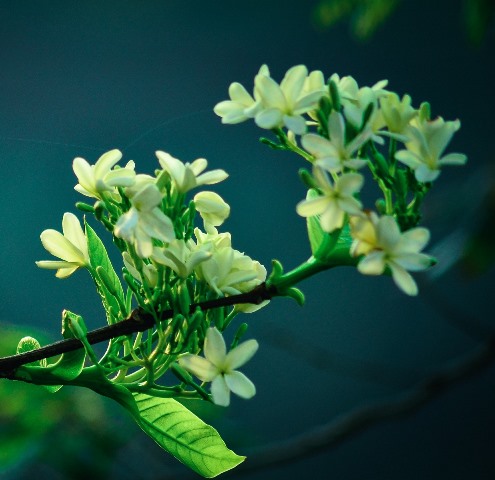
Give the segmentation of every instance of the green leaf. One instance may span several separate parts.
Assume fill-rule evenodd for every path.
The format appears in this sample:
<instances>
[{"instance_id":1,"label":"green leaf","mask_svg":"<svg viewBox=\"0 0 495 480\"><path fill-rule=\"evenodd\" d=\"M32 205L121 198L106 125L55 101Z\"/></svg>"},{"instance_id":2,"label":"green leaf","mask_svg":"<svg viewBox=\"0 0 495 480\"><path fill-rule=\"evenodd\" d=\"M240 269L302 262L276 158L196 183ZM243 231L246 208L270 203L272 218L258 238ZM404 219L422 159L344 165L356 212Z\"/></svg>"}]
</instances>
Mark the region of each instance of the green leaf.
<instances>
[{"instance_id":1,"label":"green leaf","mask_svg":"<svg viewBox=\"0 0 495 480\"><path fill-rule=\"evenodd\" d=\"M96 284L108 317L109 323L125 318L130 314L126 310L126 304L123 289L119 278L115 272L103 243L94 230L85 221L85 226L88 248L90 259L90 272ZM121 318L116 318L117 313L121 312ZM98 268L100 274L96 273ZM101 279L104 275L104 281Z\"/></svg>"},{"instance_id":2,"label":"green leaf","mask_svg":"<svg viewBox=\"0 0 495 480\"><path fill-rule=\"evenodd\" d=\"M206 478L212 478L235 467L243 461L245 457L239 456L225 446L224 442L216 430L205 423L180 403L171 398L159 398L140 393L134 395L139 414L133 416L138 424L152 439L173 456L199 474Z\"/></svg>"},{"instance_id":3,"label":"green leaf","mask_svg":"<svg viewBox=\"0 0 495 480\"><path fill-rule=\"evenodd\" d=\"M20 339L16 351L17 354L20 354L31 351L41 348L41 345L38 340L31 336L27 336ZM38 366L42 366L46 365L46 359L38 360L25 365ZM44 360L44 364L42 363Z\"/></svg>"},{"instance_id":4,"label":"green leaf","mask_svg":"<svg viewBox=\"0 0 495 480\"><path fill-rule=\"evenodd\" d=\"M86 355L85 350L83 348L64 353L55 363L46 366L46 360L36 362L19 367L16 371L16 375L19 379L42 385L49 391L54 393L62 388L63 384L73 380L79 376L83 369ZM17 349L17 353L34 350L40 348L40 343L35 339L31 337L24 337L19 343ZM70 339L75 337L68 327L63 322L62 329L62 334L65 339Z\"/></svg>"}]
</instances>

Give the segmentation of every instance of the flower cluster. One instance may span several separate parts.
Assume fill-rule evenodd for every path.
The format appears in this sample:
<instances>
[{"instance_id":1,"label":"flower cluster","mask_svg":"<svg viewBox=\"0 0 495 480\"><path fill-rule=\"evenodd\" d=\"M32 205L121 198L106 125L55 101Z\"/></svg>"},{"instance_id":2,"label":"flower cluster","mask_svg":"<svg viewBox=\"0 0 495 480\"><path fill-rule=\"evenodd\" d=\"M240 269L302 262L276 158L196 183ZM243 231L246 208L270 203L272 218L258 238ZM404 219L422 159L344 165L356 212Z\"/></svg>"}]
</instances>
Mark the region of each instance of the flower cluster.
<instances>
[{"instance_id":1,"label":"flower cluster","mask_svg":"<svg viewBox=\"0 0 495 480\"><path fill-rule=\"evenodd\" d=\"M229 313L223 309L200 315L191 315L191 304L250 291L266 279L266 269L258 262L233 248L230 234L217 231L230 214L230 207L216 192L200 191L188 202L186 196L190 190L224 181L228 175L224 170L206 171L207 161L201 158L187 164L162 151L156 152L160 167L154 175L136 174L134 162L128 162L124 168L117 165L123 155L117 150L111 150L101 156L93 166L81 158L74 159L73 168L78 180L75 190L97 201L92 205L78 203L79 208L95 215L112 234L116 245L121 251L124 268L124 279L128 286L128 294L124 296L120 281L113 271L102 245L86 222L84 230L75 215L66 212L63 221L63 234L54 230L45 230L41 235L42 245L61 261L38 261L38 267L58 270L56 276L64 279L81 267L87 268L96 283L110 322L120 321L129 315L132 298L146 311L158 318L162 310L174 309L182 320L173 320L167 328L158 329L160 353L150 354L158 356L175 353L185 369L204 347L207 358L220 361L225 345L219 329L208 328L212 322L222 330L238 312L251 313L263 305L241 304L231 308ZM239 373L232 370L248 359L245 354L238 358L238 354L246 350L241 344L220 363L214 364L222 370L222 375L197 375L202 381L212 381L212 399L220 405L228 405L228 388L246 398L254 395L254 386ZM249 356L253 355L257 347L255 340L245 343L251 346ZM197 227L197 213L202 220L204 231ZM166 371L157 364L154 371Z\"/></svg>"},{"instance_id":2,"label":"flower cluster","mask_svg":"<svg viewBox=\"0 0 495 480\"><path fill-rule=\"evenodd\" d=\"M409 95L401 96L384 88L389 84L385 79L369 87L360 87L353 77L334 74L325 81L321 71L308 72L305 66L299 65L289 69L279 86L271 77L268 67L264 65L255 77L253 97L238 83L233 83L229 88L230 100L218 103L214 110L224 123L237 123L253 118L259 127L273 131L279 142L263 139L271 148L295 151L311 164L311 173L305 172L302 178L312 193L296 207L297 213L304 217L318 219L319 228L327 235L350 234L353 242L349 247L349 256L357 258L360 273L375 275L390 271L398 287L410 296L417 293L416 284L408 272L428 268L434 260L420 252L429 238L427 230L415 228L420 219L420 206L433 181L437 179L444 165L464 165L467 156L457 153L444 154L445 149L460 126L460 121L445 121L440 117L431 121L428 103L424 103L416 110ZM378 212L370 214L363 206L359 198L365 182L364 171L366 166L384 194L377 202ZM362 247L370 234L375 236L368 249ZM317 252L328 261L332 252ZM314 222L308 222L308 228L314 228ZM334 247L338 242L333 241L329 243ZM296 136L300 134L300 147Z\"/></svg>"}]
</instances>

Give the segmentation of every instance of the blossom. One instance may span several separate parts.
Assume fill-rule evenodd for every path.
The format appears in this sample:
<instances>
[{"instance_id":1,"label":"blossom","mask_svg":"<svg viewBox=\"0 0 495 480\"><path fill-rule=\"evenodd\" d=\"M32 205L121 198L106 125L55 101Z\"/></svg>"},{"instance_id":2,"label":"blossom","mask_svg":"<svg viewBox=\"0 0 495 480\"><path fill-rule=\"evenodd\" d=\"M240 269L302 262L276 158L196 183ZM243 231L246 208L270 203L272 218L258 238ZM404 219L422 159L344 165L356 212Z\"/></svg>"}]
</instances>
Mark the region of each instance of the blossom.
<instances>
[{"instance_id":1,"label":"blossom","mask_svg":"<svg viewBox=\"0 0 495 480\"><path fill-rule=\"evenodd\" d=\"M170 242L175 239L175 234L172 222L157 206L161 204L162 196L157 187L153 184L147 184L131 198L132 208L118 219L114 229L114 235L127 241L133 244L139 257L144 258L149 257L152 253L153 247L152 238L166 242Z\"/></svg>"},{"instance_id":2,"label":"blossom","mask_svg":"<svg viewBox=\"0 0 495 480\"><path fill-rule=\"evenodd\" d=\"M191 238L187 242L182 239L175 239L165 248L154 247L153 252L151 257L153 261L169 267L180 277L184 279L188 277L193 272L194 268L202 262L209 259L212 255L210 251L211 244L197 245Z\"/></svg>"},{"instance_id":3,"label":"blossom","mask_svg":"<svg viewBox=\"0 0 495 480\"><path fill-rule=\"evenodd\" d=\"M222 123L227 124L235 124L240 123L250 118L254 118L256 114L261 108L261 102L259 96L255 90L254 95L254 99L239 82L234 82L229 87L229 94L230 100L223 101L217 104L214 108L215 113L222 118ZM258 74L265 75L269 75L269 71L267 65L262 65Z\"/></svg>"},{"instance_id":4,"label":"blossom","mask_svg":"<svg viewBox=\"0 0 495 480\"><path fill-rule=\"evenodd\" d=\"M403 134L410 122L418 113L411 105L411 98L408 94L403 96L402 100L400 100L398 95L392 92L380 99L380 110L383 118L389 131L396 134ZM398 139L402 141L407 141L407 137L401 136Z\"/></svg>"},{"instance_id":5,"label":"blossom","mask_svg":"<svg viewBox=\"0 0 495 480\"><path fill-rule=\"evenodd\" d=\"M73 189L86 196L94 198L101 199L102 192L108 191L113 192L116 186L126 187L130 186L135 182L134 162L130 161L125 168L112 169L122 157L122 153L118 150L114 149L103 154L98 160L95 165L91 165L84 159L80 157L75 158L73 162L73 170L77 177L79 182Z\"/></svg>"},{"instance_id":6,"label":"blossom","mask_svg":"<svg viewBox=\"0 0 495 480\"><path fill-rule=\"evenodd\" d=\"M320 219L321 228L325 231L329 233L343 226L346 213L360 216L362 205L354 196L362 187L364 180L362 175L355 173L347 173L338 178L333 186L327 172L317 166L314 170L314 177L322 195L315 198L304 200L298 203L296 210L298 214L304 217L308 217L319 215Z\"/></svg>"},{"instance_id":7,"label":"blossom","mask_svg":"<svg viewBox=\"0 0 495 480\"><path fill-rule=\"evenodd\" d=\"M158 273L156 267L151 263L148 264L144 263L142 265L142 275L138 270L131 256L127 251L122 253L124 264L129 273L137 280L142 283L144 283L153 289L157 285L158 279Z\"/></svg>"},{"instance_id":8,"label":"blossom","mask_svg":"<svg viewBox=\"0 0 495 480\"><path fill-rule=\"evenodd\" d=\"M222 335L215 327L208 329L204 344L204 357L187 353L177 360L181 366L204 382L211 382L211 391L213 402L221 406L228 406L230 402L230 391L245 399L252 398L256 392L255 386L245 375L236 369L249 361L258 349L258 342L253 339L243 342L227 353L226 345Z\"/></svg>"},{"instance_id":9,"label":"blossom","mask_svg":"<svg viewBox=\"0 0 495 480\"><path fill-rule=\"evenodd\" d=\"M311 86L313 78L307 83L308 71L304 65L297 65L288 70L279 86L269 75L258 74L255 79L255 94L261 99L262 107L255 117L255 121L258 126L265 129L272 129L284 126L296 134L301 135L306 131L306 122L302 114L317 109L317 103L323 94L319 87L315 90L308 90ZM315 82L318 86L320 82Z\"/></svg>"},{"instance_id":10,"label":"blossom","mask_svg":"<svg viewBox=\"0 0 495 480\"><path fill-rule=\"evenodd\" d=\"M198 186L206 184L215 184L220 182L227 178L228 174L223 170L219 169L204 173L202 173L207 167L207 160L203 158L198 158L190 164L184 163L165 152L157 150L156 155L163 169L168 172L174 183L177 189L180 193L184 193Z\"/></svg>"},{"instance_id":11,"label":"blossom","mask_svg":"<svg viewBox=\"0 0 495 480\"><path fill-rule=\"evenodd\" d=\"M336 172L340 171L345 167L353 169L358 169L362 167L366 164L366 160L354 156L355 152L369 139L371 132L366 129L355 137L352 141L346 144L346 131L344 117L339 113L333 110L329 117L328 124L330 140L315 134L308 134L303 136L301 142L303 147L316 158L315 165L319 166L330 172Z\"/></svg>"},{"instance_id":12,"label":"blossom","mask_svg":"<svg viewBox=\"0 0 495 480\"><path fill-rule=\"evenodd\" d=\"M419 182L432 182L440 175L440 168L444 165L462 165L466 163L467 159L465 155L457 153L452 153L442 156L444 151L451 139L453 135L460 127L460 120L445 121L440 117L433 121L421 121L417 119L413 120L406 133L410 140L405 145L407 150L401 150L396 153L395 158L409 167L413 170L416 178Z\"/></svg>"},{"instance_id":13,"label":"blossom","mask_svg":"<svg viewBox=\"0 0 495 480\"><path fill-rule=\"evenodd\" d=\"M49 229L42 232L40 237L43 245L46 250L53 255L61 259L61 261L36 261L37 267L48 269L57 269L56 277L61 278L66 278L74 272L80 267L85 267L90 265L86 236L76 216L71 213L65 213L63 217L62 224L63 234L53 229Z\"/></svg>"},{"instance_id":14,"label":"blossom","mask_svg":"<svg viewBox=\"0 0 495 480\"><path fill-rule=\"evenodd\" d=\"M204 221L206 230L208 230L207 226L214 226L214 227L222 225L230 213L230 206L216 193L209 191L204 191L195 195L193 200L194 200L195 207Z\"/></svg>"},{"instance_id":15,"label":"blossom","mask_svg":"<svg viewBox=\"0 0 495 480\"><path fill-rule=\"evenodd\" d=\"M194 232L198 245L211 244L216 248L223 247L231 247L232 243L231 239L231 235L229 232L219 233L215 227L211 227L206 233L202 232L199 228L195 228Z\"/></svg>"},{"instance_id":16,"label":"blossom","mask_svg":"<svg viewBox=\"0 0 495 480\"><path fill-rule=\"evenodd\" d=\"M387 266L390 270L394 281L399 288L408 295L417 295L418 291L417 285L408 271L421 271L432 265L433 261L432 257L420 252L429 241L429 231L425 228L420 227L414 228L402 233L395 219L390 216L383 216L379 218L376 214L370 214L367 218L351 219L351 234L354 240L350 253L354 255L366 254L358 265L358 269L361 273L369 275L381 275Z\"/></svg>"},{"instance_id":17,"label":"blossom","mask_svg":"<svg viewBox=\"0 0 495 480\"><path fill-rule=\"evenodd\" d=\"M212 243L212 255L210 259L200 264L195 268L195 272L199 280L205 281L219 296L234 295L250 291L258 285L265 281L267 273L265 267L258 262L253 260L248 256L236 250L229 246L216 246ZM266 305L267 302L259 305L246 304L240 305L236 305L237 310L246 313L250 313Z\"/></svg>"},{"instance_id":18,"label":"blossom","mask_svg":"<svg viewBox=\"0 0 495 480\"><path fill-rule=\"evenodd\" d=\"M330 77L330 81L332 81L336 84L342 104L345 106L353 103L358 100L360 89L355 79L351 76L345 76L341 78L338 74L335 73ZM388 80L382 80L377 82L371 87L362 87L365 88L370 88L377 99L389 93L383 88L388 85Z\"/></svg>"}]
</instances>

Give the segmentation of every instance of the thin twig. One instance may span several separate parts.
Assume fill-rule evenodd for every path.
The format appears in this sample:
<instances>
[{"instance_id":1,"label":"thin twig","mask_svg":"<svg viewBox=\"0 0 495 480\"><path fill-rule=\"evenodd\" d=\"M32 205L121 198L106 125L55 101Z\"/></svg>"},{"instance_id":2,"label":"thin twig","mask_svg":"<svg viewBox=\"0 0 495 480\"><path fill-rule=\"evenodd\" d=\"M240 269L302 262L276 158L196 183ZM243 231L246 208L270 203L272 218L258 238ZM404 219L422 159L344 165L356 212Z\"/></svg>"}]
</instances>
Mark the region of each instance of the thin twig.
<instances>
[{"instance_id":1,"label":"thin twig","mask_svg":"<svg viewBox=\"0 0 495 480\"><path fill-rule=\"evenodd\" d=\"M51 344L38 349L6 357L0 358L0 378L15 379L15 369L25 364L51 357L83 348L82 343L76 339L66 339ZM114 338L148 330L155 326L155 321L152 315L137 307L128 318L118 323L96 329L88 332L87 337L90 344L96 344ZM275 289L267 287L266 283L262 283L249 292L193 304L189 307L192 314L198 307L204 311L219 307L245 303L254 304L259 304L274 297L277 293ZM174 317L174 311L170 309L161 313L161 321Z\"/></svg>"}]
</instances>

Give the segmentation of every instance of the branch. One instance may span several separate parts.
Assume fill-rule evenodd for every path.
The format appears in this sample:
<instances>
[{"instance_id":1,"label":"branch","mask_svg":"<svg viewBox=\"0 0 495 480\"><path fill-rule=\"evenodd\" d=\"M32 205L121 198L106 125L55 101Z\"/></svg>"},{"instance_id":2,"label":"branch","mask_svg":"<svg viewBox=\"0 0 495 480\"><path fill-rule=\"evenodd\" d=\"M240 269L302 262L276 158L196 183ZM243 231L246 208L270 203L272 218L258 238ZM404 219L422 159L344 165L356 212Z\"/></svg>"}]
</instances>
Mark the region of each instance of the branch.
<instances>
[{"instance_id":1,"label":"branch","mask_svg":"<svg viewBox=\"0 0 495 480\"><path fill-rule=\"evenodd\" d=\"M14 379L16 369L25 364L51 357L83 348L82 343L76 339L66 339L51 344L38 349L6 357L0 359L0 378ZM155 321L152 315L137 307L126 320L90 331L87 335L88 343L95 344L114 338L148 330L155 326ZM225 306L247 303L257 305L277 295L276 289L268 287L266 283L262 283L249 292L193 304L189 307L192 314L198 307L204 311ZM175 312L171 308L161 313L161 321L172 318Z\"/></svg>"}]
</instances>

